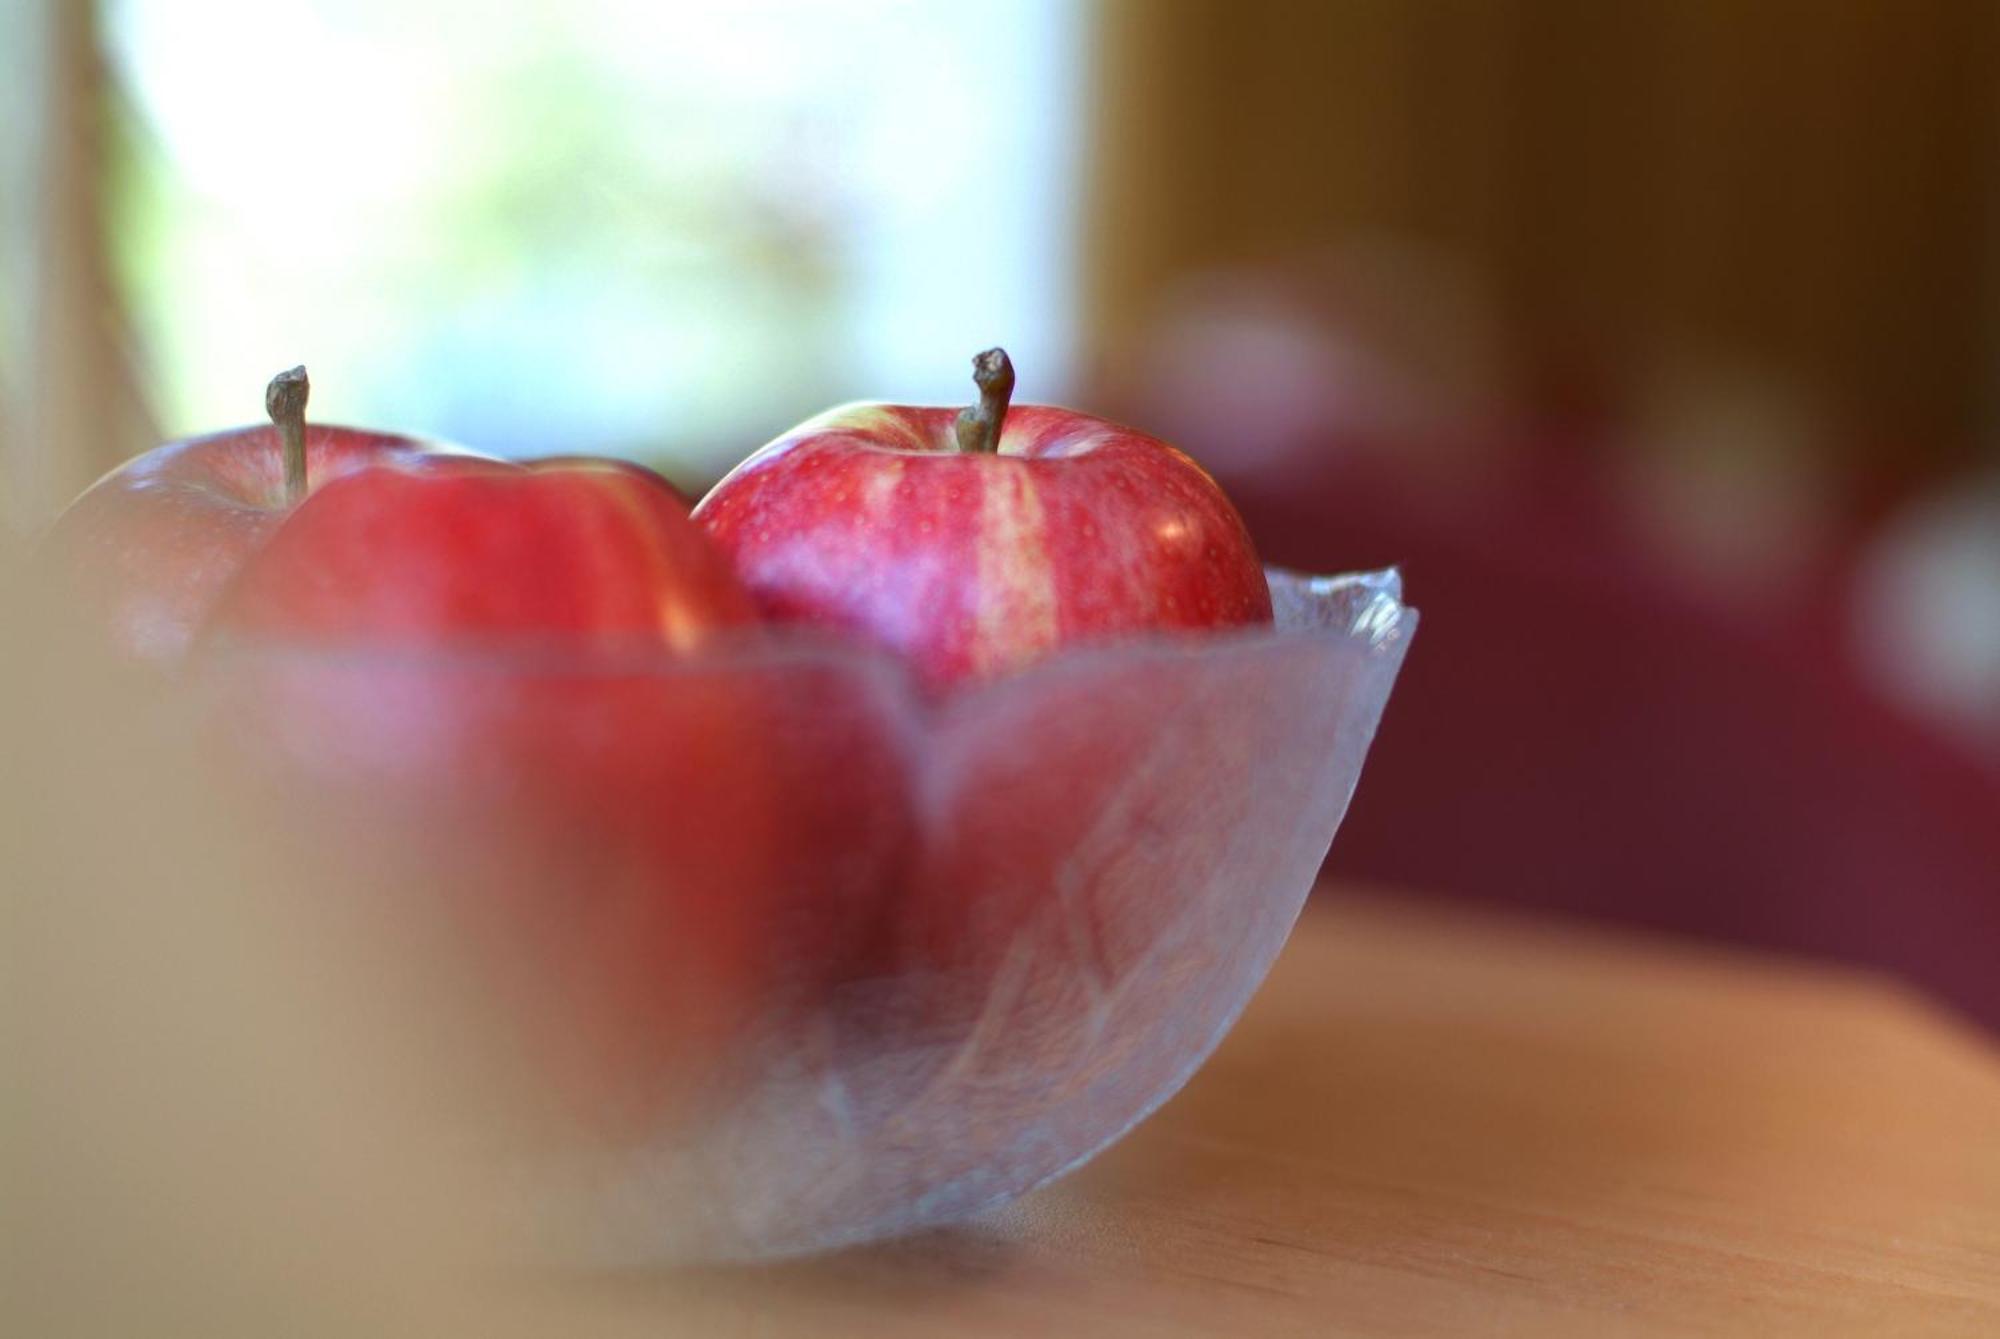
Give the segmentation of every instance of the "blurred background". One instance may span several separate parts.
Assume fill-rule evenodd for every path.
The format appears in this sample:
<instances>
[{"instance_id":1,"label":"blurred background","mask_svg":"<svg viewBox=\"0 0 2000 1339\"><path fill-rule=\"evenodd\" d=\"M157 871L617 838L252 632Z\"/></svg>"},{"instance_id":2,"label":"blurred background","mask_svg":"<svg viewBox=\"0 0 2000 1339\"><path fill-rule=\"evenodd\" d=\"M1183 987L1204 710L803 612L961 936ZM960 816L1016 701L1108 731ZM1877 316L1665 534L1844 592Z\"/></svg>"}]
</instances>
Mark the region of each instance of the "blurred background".
<instances>
[{"instance_id":1,"label":"blurred background","mask_svg":"<svg viewBox=\"0 0 2000 1339\"><path fill-rule=\"evenodd\" d=\"M27 536L102 470L166 437L253 419L272 370L307 361L323 418L429 432L497 452L630 454L695 490L804 414L845 398L960 400L970 352L1003 341L1022 370L1022 395L1106 411L1182 444L1225 480L1271 561L1322 571L1400 563L1426 623L1331 865L1343 877L1845 959L1890 970L2000 1026L2000 7L1974 0L1298 0L1013 0L973 6L905 0L101 0L0 0L0 517Z\"/></svg>"}]
</instances>

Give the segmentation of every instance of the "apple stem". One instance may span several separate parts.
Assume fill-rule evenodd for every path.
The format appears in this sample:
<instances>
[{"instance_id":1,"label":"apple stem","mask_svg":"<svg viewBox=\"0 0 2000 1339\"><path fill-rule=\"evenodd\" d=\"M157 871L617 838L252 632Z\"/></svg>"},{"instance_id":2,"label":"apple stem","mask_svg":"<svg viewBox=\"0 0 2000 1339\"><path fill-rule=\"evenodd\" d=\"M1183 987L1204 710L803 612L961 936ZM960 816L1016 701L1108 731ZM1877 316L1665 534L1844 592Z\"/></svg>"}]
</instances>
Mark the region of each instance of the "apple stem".
<instances>
[{"instance_id":1,"label":"apple stem","mask_svg":"<svg viewBox=\"0 0 2000 1339\"><path fill-rule=\"evenodd\" d=\"M304 365L280 373L269 382L266 393L266 411L282 437L285 497L288 505L295 505L305 497L307 487L305 413L310 391L310 383Z\"/></svg>"},{"instance_id":2,"label":"apple stem","mask_svg":"<svg viewBox=\"0 0 2000 1339\"><path fill-rule=\"evenodd\" d=\"M1003 349L995 347L978 354L973 360L973 378L980 394L978 403L961 411L955 422L955 436L958 450L965 453L989 453L997 451L1000 442L1001 430L1015 385L1015 373L1010 360Z\"/></svg>"}]
</instances>

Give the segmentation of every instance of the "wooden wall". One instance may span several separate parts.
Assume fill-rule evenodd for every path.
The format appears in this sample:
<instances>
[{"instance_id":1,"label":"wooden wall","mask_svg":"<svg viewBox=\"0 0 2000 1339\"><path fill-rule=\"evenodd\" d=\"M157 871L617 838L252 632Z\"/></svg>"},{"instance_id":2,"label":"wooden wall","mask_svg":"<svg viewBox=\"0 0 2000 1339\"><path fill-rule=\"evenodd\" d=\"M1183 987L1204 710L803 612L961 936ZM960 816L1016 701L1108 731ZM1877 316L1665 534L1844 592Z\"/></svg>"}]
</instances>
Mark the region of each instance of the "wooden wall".
<instances>
[{"instance_id":1,"label":"wooden wall","mask_svg":"<svg viewBox=\"0 0 2000 1339\"><path fill-rule=\"evenodd\" d=\"M1207 265L1257 259L1358 228L1395 230L1458 249L1494 283L1512 317L1559 347L1577 342L1634 368L1690 349L1784 379L1871 431L1948 454L1992 426L1996 301L1993 239L2000 122L1999 4L1968 0L1103 0L1097 55L1101 92L1088 246L1092 337L1099 357L1114 362L1174 277Z\"/></svg>"}]
</instances>

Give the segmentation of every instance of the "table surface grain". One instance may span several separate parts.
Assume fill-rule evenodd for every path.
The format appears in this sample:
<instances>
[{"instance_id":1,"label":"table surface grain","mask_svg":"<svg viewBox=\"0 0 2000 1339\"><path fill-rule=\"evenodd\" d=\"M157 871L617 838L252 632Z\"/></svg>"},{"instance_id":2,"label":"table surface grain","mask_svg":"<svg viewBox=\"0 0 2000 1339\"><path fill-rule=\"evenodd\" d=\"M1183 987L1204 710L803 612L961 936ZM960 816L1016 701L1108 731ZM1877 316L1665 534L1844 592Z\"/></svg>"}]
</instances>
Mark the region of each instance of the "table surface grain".
<instances>
[{"instance_id":1,"label":"table surface grain","mask_svg":"<svg viewBox=\"0 0 2000 1339\"><path fill-rule=\"evenodd\" d=\"M669 1315L703 1333L934 1335L2000 1334L2000 1051L1985 1037L1895 983L1829 968L1337 891L1308 912L1267 984L1212 1062L1159 1114L1081 1173L983 1221L906 1241L801 1263L612 1283L605 1298L630 1319Z\"/></svg>"}]
</instances>

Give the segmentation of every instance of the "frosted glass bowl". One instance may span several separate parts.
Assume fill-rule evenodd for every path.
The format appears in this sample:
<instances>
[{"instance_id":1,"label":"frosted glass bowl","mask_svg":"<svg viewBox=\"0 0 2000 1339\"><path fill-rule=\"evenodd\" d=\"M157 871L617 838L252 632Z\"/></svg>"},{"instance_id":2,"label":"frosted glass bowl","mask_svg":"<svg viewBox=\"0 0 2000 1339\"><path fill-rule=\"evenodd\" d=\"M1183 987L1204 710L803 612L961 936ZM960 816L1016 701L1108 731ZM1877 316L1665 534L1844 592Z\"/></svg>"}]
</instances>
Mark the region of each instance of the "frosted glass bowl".
<instances>
[{"instance_id":1,"label":"frosted glass bowl","mask_svg":"<svg viewBox=\"0 0 2000 1339\"><path fill-rule=\"evenodd\" d=\"M685 660L508 647L421 654L236 645L209 648L197 674L287 805L340 833L349 853L385 837L466 934L499 960L532 1065L584 1117L557 1143L538 1143L520 1179L537 1228L597 1263L766 1258L829 1248L961 1219L1007 1202L1083 1163L1173 1095L1215 1048L1282 948L1338 826L1417 621L1394 572L1312 578L1271 571L1276 629L1081 648L989 685L930 702L886 655L785 632Z\"/></svg>"}]
</instances>

